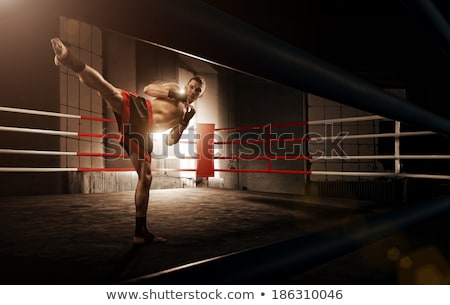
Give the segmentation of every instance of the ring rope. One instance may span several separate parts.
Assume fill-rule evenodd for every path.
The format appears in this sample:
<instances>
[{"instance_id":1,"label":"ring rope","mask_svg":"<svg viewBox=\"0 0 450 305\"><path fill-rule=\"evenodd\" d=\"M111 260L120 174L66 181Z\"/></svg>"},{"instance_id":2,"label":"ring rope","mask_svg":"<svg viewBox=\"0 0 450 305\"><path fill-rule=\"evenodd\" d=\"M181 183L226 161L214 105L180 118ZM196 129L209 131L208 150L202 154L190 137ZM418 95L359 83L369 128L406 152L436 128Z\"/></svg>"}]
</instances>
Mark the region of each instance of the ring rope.
<instances>
[{"instance_id":1,"label":"ring rope","mask_svg":"<svg viewBox=\"0 0 450 305\"><path fill-rule=\"evenodd\" d=\"M290 142L313 141L317 140L324 141L328 140L349 139L358 139L381 138L396 137L400 136L402 137L417 136L432 135L437 133L430 131L417 131L415 132L389 133L371 134L349 135L338 136L324 137L303 137L295 138L273 139L254 139L214 142L215 145L234 144L248 144L253 143L276 142Z\"/></svg>"},{"instance_id":2,"label":"ring rope","mask_svg":"<svg viewBox=\"0 0 450 305\"><path fill-rule=\"evenodd\" d=\"M251 160L264 159L269 161L268 168L259 170L251 169L215 169L215 171L222 172L251 173L307 174L312 175L368 176L403 177L438 179L450 179L450 176L446 175L412 174L389 172L342 172L320 171L290 170L282 170L272 169L270 160L308 160L312 162L316 160L325 160L390 159L450 159L448 155L409 155L357 156L274 156L233 156L227 157L217 156L213 159ZM326 137L302 137L278 139L253 139L213 142L213 145L275 142L294 142L322 140L378 138L431 135L437 133L429 131L418 131L416 132L401 132L378 134L349 135ZM288 127L306 125L313 125L329 123L349 122L387 119L381 116L380 115L364 116L321 120L302 122L281 123L227 128L216 128L215 131L227 131L248 130L283 127ZM34 133L74 137L88 137L120 139L120 135L110 135L29 128L0 126L0 131ZM0 172L53 172L76 171L82 172L93 171L135 171L134 168L39 168L1 167ZM9 107L0 107L0 111L78 119L108 122L116 122L116 120L96 117L66 114L53 112L33 110ZM36 154L101 157L125 157L125 154L96 153L84 152L66 152L10 149L0 149L0 153ZM153 171L195 171L195 169L168 169L152 168ZM191 156L184 159L196 159Z\"/></svg>"},{"instance_id":3,"label":"ring rope","mask_svg":"<svg viewBox=\"0 0 450 305\"><path fill-rule=\"evenodd\" d=\"M50 155L73 156L77 156L100 157L124 157L128 156L126 154L110 153L103 153L81 152L73 152L51 151L31 150L17 149L0 149L0 153L5 154L19 154L42 155Z\"/></svg>"},{"instance_id":4,"label":"ring rope","mask_svg":"<svg viewBox=\"0 0 450 305\"><path fill-rule=\"evenodd\" d=\"M390 133L374 134L350 135L326 137L297 138L275 139L257 139L239 140L219 142L213 142L218 145L223 144L240 144L247 143L276 142L301 141L315 140L318 139L323 140L350 139L379 138L394 137L400 136L404 137L409 136L415 136L432 135L437 133L430 131L417 131L415 132ZM0 131L20 132L29 133L34 133L65 136L84 137L111 138L116 139L120 139L119 135L91 134L92 133L74 132L42 129L28 128L4 126L0 126Z\"/></svg>"},{"instance_id":5,"label":"ring rope","mask_svg":"<svg viewBox=\"0 0 450 305\"><path fill-rule=\"evenodd\" d=\"M40 115L57 117L81 119L116 123L117 121L113 119L108 119L100 117L95 117L79 115L74 115L62 113L35 110L20 108L8 107L0 106L0 111L27 114ZM280 127L294 126L307 125L314 125L328 123L351 122L359 121L376 120L382 119L389 120L381 116L375 115L369 116L363 116L343 118L328 119L324 120L320 120L301 122L279 123L271 124L271 126L275 128ZM265 128L267 124L263 125L259 125L239 127L223 128L216 128L215 131L228 130L239 130L260 129Z\"/></svg>"},{"instance_id":6,"label":"ring rope","mask_svg":"<svg viewBox=\"0 0 450 305\"><path fill-rule=\"evenodd\" d=\"M306 160L314 158L311 156L260 156L244 156L240 155L242 156L218 156L214 157L214 159L223 160L265 160L269 159L278 160Z\"/></svg>"},{"instance_id":7,"label":"ring rope","mask_svg":"<svg viewBox=\"0 0 450 305\"><path fill-rule=\"evenodd\" d=\"M343 157L341 156L267 156L239 156L215 156L214 159L223 160L261 160L265 159L284 160L351 160L374 159L397 159L395 158L404 159L450 159L450 155L401 155L397 156L393 155L369 155L359 156L361 155L351 156L347 155ZM77 156L100 157L127 157L127 154L109 153L74 152L48 151L18 149L0 149L0 154L19 154L42 155L54 155ZM195 157L185 156L178 156L180 157L154 158L157 159L196 159Z\"/></svg>"},{"instance_id":8,"label":"ring rope","mask_svg":"<svg viewBox=\"0 0 450 305\"><path fill-rule=\"evenodd\" d=\"M238 127L220 128L216 128L215 131L225 131L246 130L259 129L263 129L270 125L272 128L285 127L299 126L308 125L315 125L329 123L334 123L355 122L359 121L378 120L382 119L386 120L390 120L386 118L381 116L375 115L369 116L362 116L342 118L338 118L322 120L307 121L301 122L280 123L270 124L258 125Z\"/></svg>"},{"instance_id":9,"label":"ring rope","mask_svg":"<svg viewBox=\"0 0 450 305\"><path fill-rule=\"evenodd\" d=\"M403 173L383 172L350 172L328 171L316 171L294 170L259 169L215 169L215 171L220 172L249 173L265 173L288 174L292 174L297 175L301 174L308 175L345 176L350 176L383 177L419 178L427 179L450 180L450 175L420 174ZM125 171L135 172L135 168L42 168L0 167L0 172L66 172L70 171L74 172L92 172ZM179 169L157 168L152 168L152 171L160 171L169 172L173 171L180 172L196 171L196 169Z\"/></svg>"},{"instance_id":10,"label":"ring rope","mask_svg":"<svg viewBox=\"0 0 450 305\"><path fill-rule=\"evenodd\" d=\"M43 111L27 109L10 107L6 107L0 106L0 111L10 112L15 113L29 114L36 115L50 116L57 117L68 118L79 119L96 121L109 122L116 122L116 120L112 119L108 119L99 117L95 117L80 115L75 115L53 112Z\"/></svg>"},{"instance_id":11,"label":"ring rope","mask_svg":"<svg viewBox=\"0 0 450 305\"><path fill-rule=\"evenodd\" d=\"M450 155L397 155L399 156L391 155L373 155L351 156L347 155L343 157L341 156L313 156L310 158L314 161L315 160L353 160L376 159L415 159L419 160L420 159L450 159Z\"/></svg>"},{"instance_id":12,"label":"ring rope","mask_svg":"<svg viewBox=\"0 0 450 305\"><path fill-rule=\"evenodd\" d=\"M228 128L216 128L215 131L221 131L226 130L230 131L235 130L242 130L263 129L270 125L270 128L299 126L302 125L313 125L329 123L348 122L387 119L378 115L372 115L370 116L362 116L310 121L300 122L280 123ZM0 106L0 111L50 116L100 121L109 122L116 122L116 120L97 117L74 115L54 112L42 111L28 109ZM42 133L46 134L76 136L97 137L111 137L97 134L81 133L58 131L39 129L21 128L0 126L0 130L7 131ZM374 134L345 136L347 139L369 138L384 137L394 137L399 135L395 133L388 133L384 134L372 135ZM330 140L335 140L340 137L318 137L312 138L304 137L306 138L282 139L271 139L270 141L276 142L293 141L305 141L313 139ZM246 140L227 142L216 142L213 144L231 144L254 143L268 141L263 139L259 140L253 139ZM425 131L420 132L406 132L400 134L402 136L435 134L435 132ZM113 136L113 138L121 138L118 136Z\"/></svg>"},{"instance_id":13,"label":"ring rope","mask_svg":"<svg viewBox=\"0 0 450 305\"><path fill-rule=\"evenodd\" d=\"M295 142L308 141L312 139L313 138L307 137L301 137L297 138L293 138L275 139L252 139L240 140L226 141L222 141L214 142L214 145L235 144L246 144L255 143L274 142Z\"/></svg>"},{"instance_id":14,"label":"ring rope","mask_svg":"<svg viewBox=\"0 0 450 305\"><path fill-rule=\"evenodd\" d=\"M311 140L319 139L322 141L328 140L347 139L362 139L377 138L398 137L418 136L429 135L433 135L437 133L430 131L417 131L416 132L412 132L390 133L371 134L349 135L338 136L324 137L312 137Z\"/></svg>"},{"instance_id":15,"label":"ring rope","mask_svg":"<svg viewBox=\"0 0 450 305\"><path fill-rule=\"evenodd\" d=\"M79 137L88 137L107 138L120 139L120 135L115 135L95 134L79 132L74 132L54 130L41 129L31 128L13 127L7 126L0 126L0 131L20 132L27 133L34 133L52 135Z\"/></svg>"}]
</instances>

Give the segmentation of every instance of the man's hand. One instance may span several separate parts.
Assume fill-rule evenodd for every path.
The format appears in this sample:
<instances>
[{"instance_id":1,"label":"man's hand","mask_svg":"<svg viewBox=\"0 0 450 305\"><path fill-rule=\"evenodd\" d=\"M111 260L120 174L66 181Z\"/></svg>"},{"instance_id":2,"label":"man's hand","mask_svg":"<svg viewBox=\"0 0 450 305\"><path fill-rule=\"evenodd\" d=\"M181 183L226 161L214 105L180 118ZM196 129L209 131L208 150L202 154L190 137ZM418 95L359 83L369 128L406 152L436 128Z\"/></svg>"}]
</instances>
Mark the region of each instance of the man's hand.
<instances>
[{"instance_id":1,"label":"man's hand","mask_svg":"<svg viewBox=\"0 0 450 305\"><path fill-rule=\"evenodd\" d=\"M170 90L169 91L168 96L169 98L173 98L177 100L182 102L186 102L187 101L187 97L186 93L182 93Z\"/></svg>"},{"instance_id":2,"label":"man's hand","mask_svg":"<svg viewBox=\"0 0 450 305\"><path fill-rule=\"evenodd\" d=\"M181 120L180 124L186 127L188 124L190 120L195 114L196 113L195 108L189 105L186 106L186 111L184 115L182 120Z\"/></svg>"},{"instance_id":3,"label":"man's hand","mask_svg":"<svg viewBox=\"0 0 450 305\"><path fill-rule=\"evenodd\" d=\"M186 104L186 111L183 117L183 118L178 125L177 125L171 130L167 139L167 145L170 146L176 144L180 139L183 132L187 127L191 118L194 116L196 112L194 107L191 106Z\"/></svg>"}]
</instances>

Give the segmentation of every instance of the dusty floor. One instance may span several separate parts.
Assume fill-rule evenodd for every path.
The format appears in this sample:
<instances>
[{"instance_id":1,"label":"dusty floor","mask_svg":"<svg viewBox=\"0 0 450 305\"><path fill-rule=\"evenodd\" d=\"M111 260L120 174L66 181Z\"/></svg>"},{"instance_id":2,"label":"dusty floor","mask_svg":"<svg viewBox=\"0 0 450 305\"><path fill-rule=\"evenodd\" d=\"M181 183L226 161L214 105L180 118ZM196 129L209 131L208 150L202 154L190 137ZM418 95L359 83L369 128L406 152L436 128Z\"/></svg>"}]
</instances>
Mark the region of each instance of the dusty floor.
<instances>
[{"instance_id":1,"label":"dusty floor","mask_svg":"<svg viewBox=\"0 0 450 305\"><path fill-rule=\"evenodd\" d=\"M363 220L394 207L353 200L321 199L302 196L281 195L219 189L197 188L188 189L152 190L149 212L149 225L154 232L169 239L167 244L136 247L132 245L131 240L134 228L134 192L101 194L6 197L0 198L0 256L1 284L116 284L131 279L200 260L319 231L357 219ZM448 260L450 256L447 234L450 228L449 212L401 232L396 232L360 249L299 274L286 282L297 284L411 284L434 283L450 283Z\"/></svg>"}]
</instances>

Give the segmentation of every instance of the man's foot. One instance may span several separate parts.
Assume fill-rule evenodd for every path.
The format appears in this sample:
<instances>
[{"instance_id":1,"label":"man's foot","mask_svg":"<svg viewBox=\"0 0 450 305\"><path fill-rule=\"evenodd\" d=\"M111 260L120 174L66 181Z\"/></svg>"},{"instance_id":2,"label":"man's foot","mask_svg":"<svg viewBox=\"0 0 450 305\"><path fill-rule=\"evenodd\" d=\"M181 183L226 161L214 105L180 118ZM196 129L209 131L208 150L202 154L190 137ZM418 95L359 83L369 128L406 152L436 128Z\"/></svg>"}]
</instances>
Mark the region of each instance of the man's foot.
<instances>
[{"instance_id":1,"label":"man's foot","mask_svg":"<svg viewBox=\"0 0 450 305\"><path fill-rule=\"evenodd\" d=\"M66 59L67 58L69 54L69 50L67 48L59 38L53 38L52 40L51 38L51 43L53 50L55 54L54 61L56 66L60 66L64 65L64 59Z\"/></svg>"},{"instance_id":2,"label":"man's foot","mask_svg":"<svg viewBox=\"0 0 450 305\"><path fill-rule=\"evenodd\" d=\"M78 73L82 72L85 68L85 63L76 58L70 54L69 50L59 38L51 38L51 43L54 53L55 53L54 62L56 66L65 66L72 70L73 72Z\"/></svg>"},{"instance_id":3,"label":"man's foot","mask_svg":"<svg viewBox=\"0 0 450 305\"><path fill-rule=\"evenodd\" d=\"M145 232L138 235L133 236L133 244L137 245L146 244L166 243L167 241L167 239L163 237L159 236L157 236L149 232Z\"/></svg>"}]
</instances>

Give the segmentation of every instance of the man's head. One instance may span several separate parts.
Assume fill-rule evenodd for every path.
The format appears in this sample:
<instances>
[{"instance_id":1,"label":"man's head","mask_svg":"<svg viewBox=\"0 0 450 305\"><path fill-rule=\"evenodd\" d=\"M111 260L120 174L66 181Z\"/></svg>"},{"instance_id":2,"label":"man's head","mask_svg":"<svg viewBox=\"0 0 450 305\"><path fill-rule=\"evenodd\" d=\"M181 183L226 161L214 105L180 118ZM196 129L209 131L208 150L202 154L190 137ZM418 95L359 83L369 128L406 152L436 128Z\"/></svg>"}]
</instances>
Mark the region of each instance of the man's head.
<instances>
[{"instance_id":1,"label":"man's head","mask_svg":"<svg viewBox=\"0 0 450 305\"><path fill-rule=\"evenodd\" d=\"M199 98L202 97L205 91L206 87L206 83L204 78L200 76L193 76L188 82L185 87L185 92L187 96L187 103L191 103L195 101Z\"/></svg>"}]
</instances>

